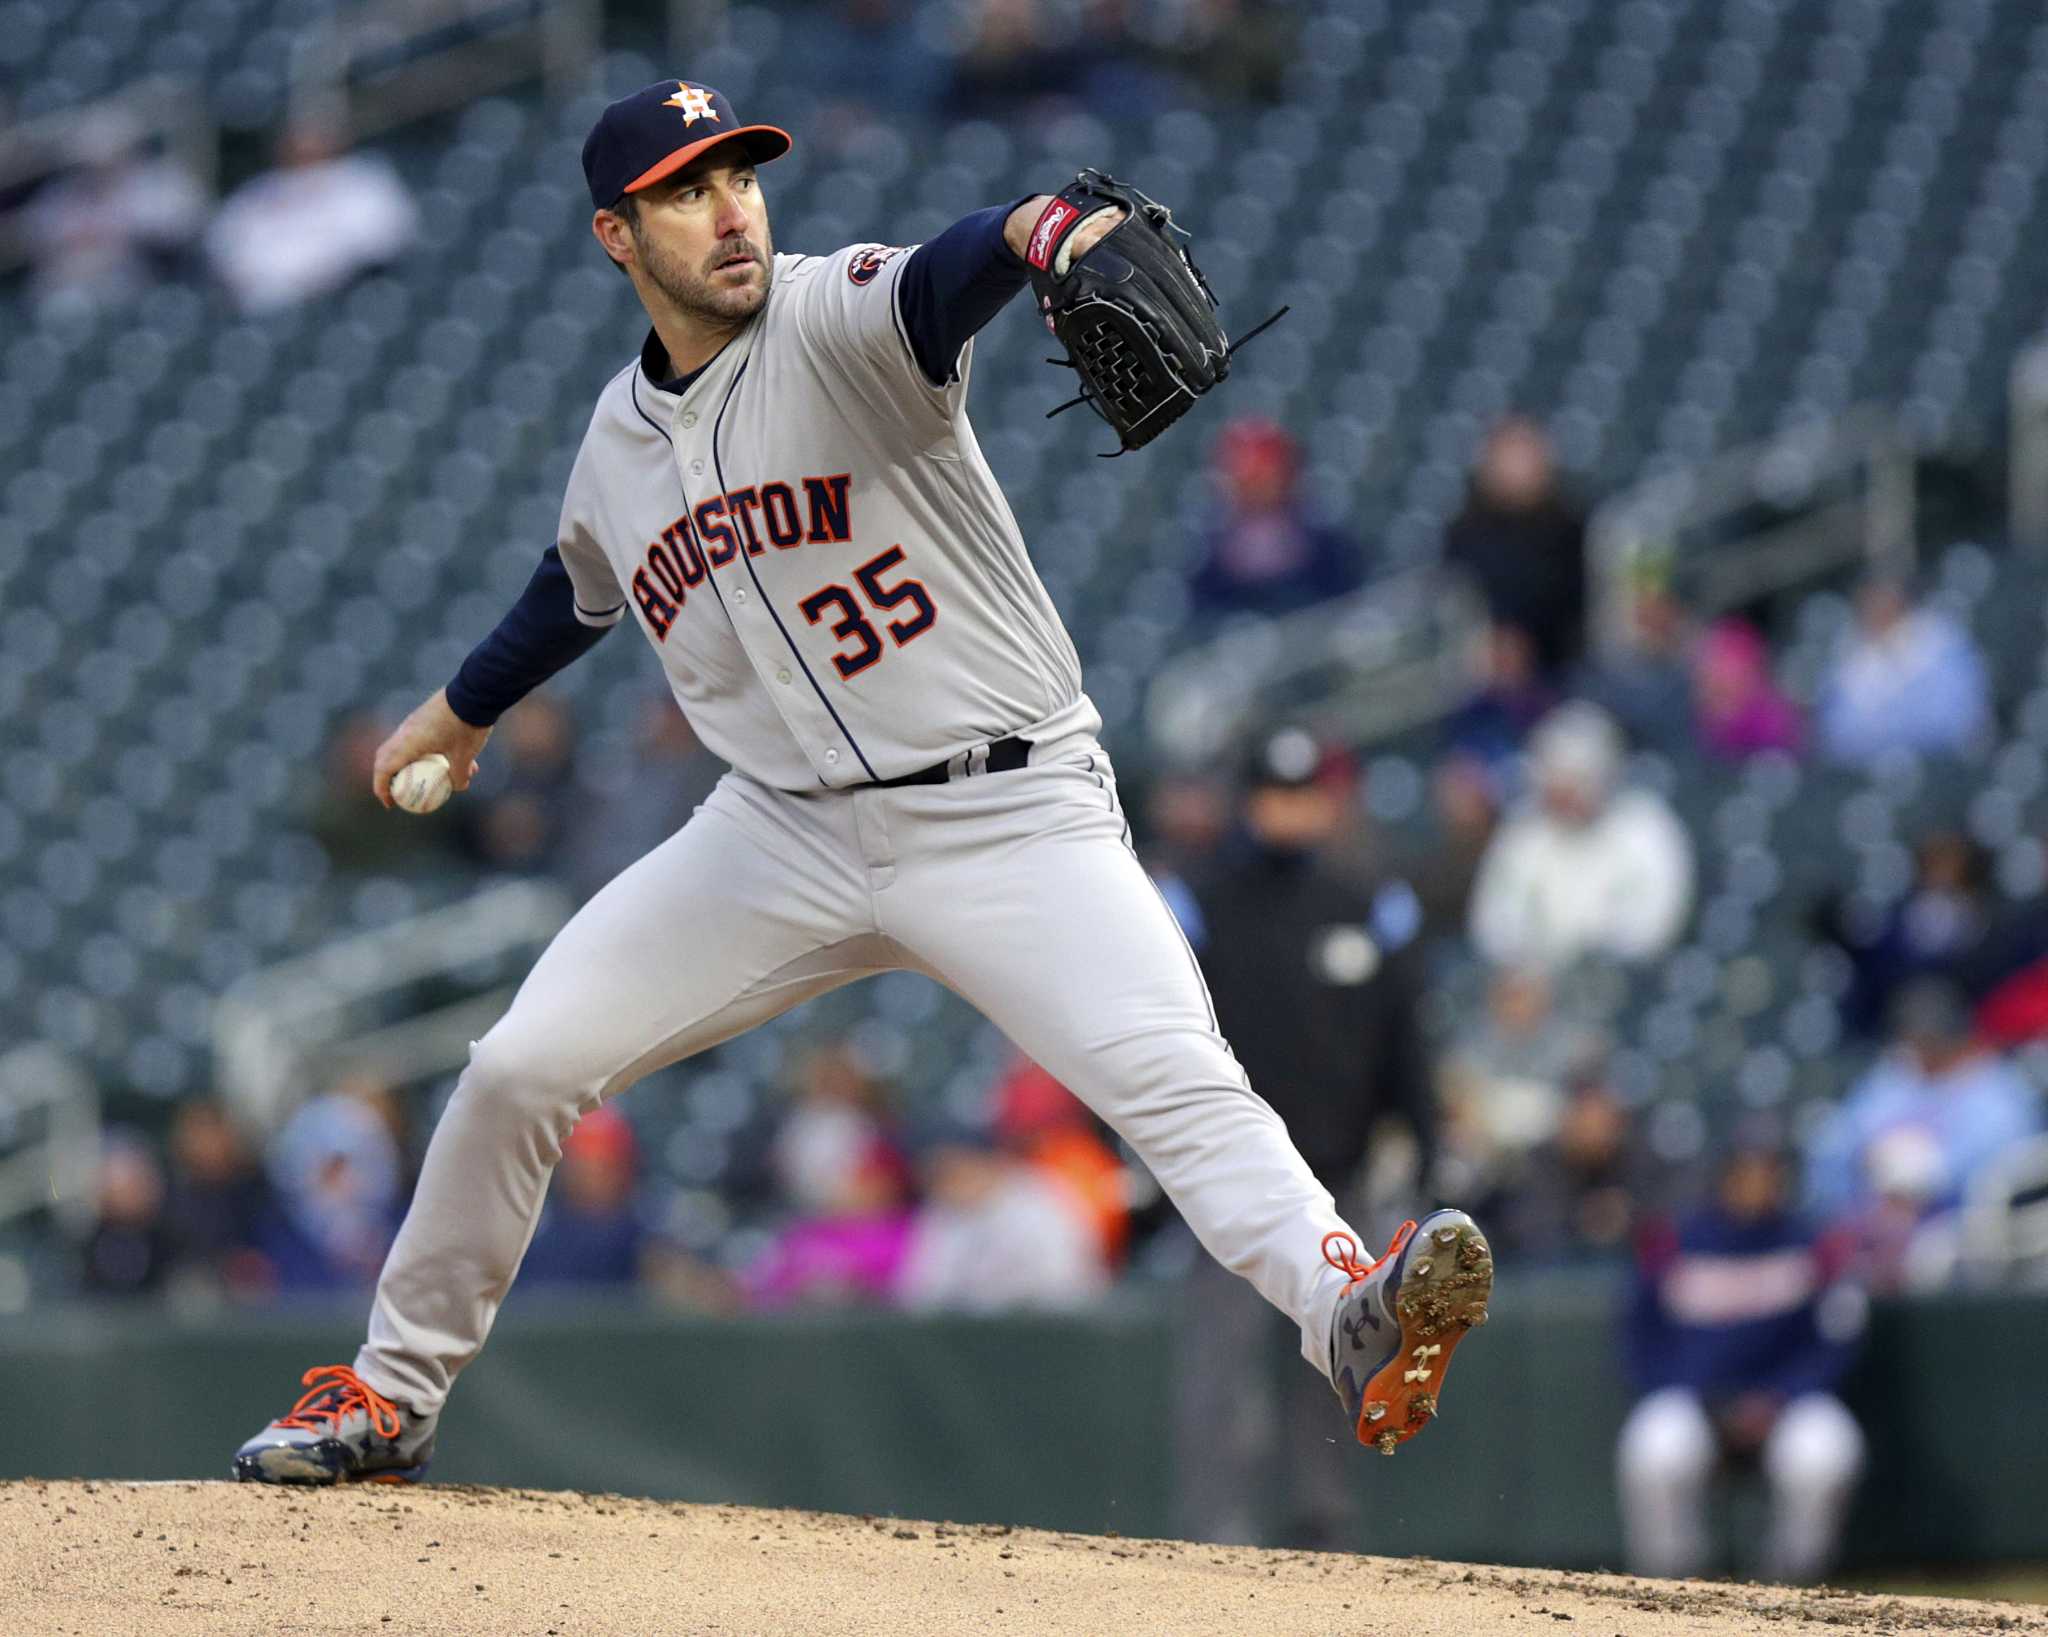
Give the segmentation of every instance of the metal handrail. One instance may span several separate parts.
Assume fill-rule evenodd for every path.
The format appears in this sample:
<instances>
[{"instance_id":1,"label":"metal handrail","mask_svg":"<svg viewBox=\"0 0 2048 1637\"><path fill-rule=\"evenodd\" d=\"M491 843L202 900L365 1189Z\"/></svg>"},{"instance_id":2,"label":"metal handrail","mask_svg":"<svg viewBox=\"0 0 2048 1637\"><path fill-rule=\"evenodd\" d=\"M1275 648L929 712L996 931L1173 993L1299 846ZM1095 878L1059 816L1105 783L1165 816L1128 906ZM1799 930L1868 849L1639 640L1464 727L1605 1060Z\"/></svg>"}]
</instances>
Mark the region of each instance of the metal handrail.
<instances>
[{"instance_id":1,"label":"metal handrail","mask_svg":"<svg viewBox=\"0 0 2048 1637\"><path fill-rule=\"evenodd\" d=\"M0 1054L0 1131L16 1146L0 1157L0 1224L48 1208L66 1233L80 1239L95 1225L98 1209L96 1182L102 1118L98 1090L92 1078L76 1060L46 1042L33 1042ZM40 1140L14 1140L19 1127L40 1115L46 1127Z\"/></svg>"},{"instance_id":2,"label":"metal handrail","mask_svg":"<svg viewBox=\"0 0 2048 1637\"><path fill-rule=\"evenodd\" d=\"M1890 409L1866 405L1712 457L1697 466L1645 479L1609 498L1594 511L1587 530L1588 565L1594 589L1594 634L1600 647L1614 653L1630 641L1633 588L1650 568L1686 579L1684 601L1696 614L1713 615L1865 561L1872 571L1901 577L1911 572L1916 552L1916 470L1920 453ZM1757 510L1776 514L1767 524L1745 518Z\"/></svg>"},{"instance_id":3,"label":"metal handrail","mask_svg":"<svg viewBox=\"0 0 2048 1637\"><path fill-rule=\"evenodd\" d=\"M340 1059L373 1063L401 1080L459 1065L470 1040L478 1037L511 998L507 988L420 1011L399 1025L391 1025L372 1008L426 978L459 976L514 949L548 941L566 921L575 906L566 891L549 883L518 881L490 887L459 903L348 937L244 976L224 993L214 1011L213 1032L220 1092L259 1130L272 1128L301 1097L315 1071Z\"/></svg>"},{"instance_id":4,"label":"metal handrail","mask_svg":"<svg viewBox=\"0 0 2048 1637\"><path fill-rule=\"evenodd\" d=\"M538 77L554 99L569 96L597 53L601 31L601 0L375 0L327 17L307 30L295 44L290 101L292 120L338 126L354 141L464 106L483 95Z\"/></svg>"},{"instance_id":5,"label":"metal handrail","mask_svg":"<svg viewBox=\"0 0 2048 1637\"><path fill-rule=\"evenodd\" d=\"M1261 724L1282 714L1355 745L1385 740L1438 720L1469 692L1472 645L1484 627L1482 610L1462 580L1433 569L1385 577L1354 593L1278 618L1245 621L1180 654L1160 671L1148 690L1145 707L1149 734L1168 762L1183 765L1212 763Z\"/></svg>"}]
</instances>

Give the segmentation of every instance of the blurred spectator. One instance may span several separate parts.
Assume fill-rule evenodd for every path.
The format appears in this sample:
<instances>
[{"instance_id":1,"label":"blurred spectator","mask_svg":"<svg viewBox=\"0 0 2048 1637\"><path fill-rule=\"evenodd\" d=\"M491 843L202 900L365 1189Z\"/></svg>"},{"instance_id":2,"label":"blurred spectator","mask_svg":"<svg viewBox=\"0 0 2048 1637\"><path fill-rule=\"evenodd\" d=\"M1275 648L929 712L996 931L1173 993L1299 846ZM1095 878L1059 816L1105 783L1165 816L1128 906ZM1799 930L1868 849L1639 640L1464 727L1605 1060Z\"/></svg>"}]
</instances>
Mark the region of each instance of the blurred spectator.
<instances>
[{"instance_id":1,"label":"blurred spectator","mask_svg":"<svg viewBox=\"0 0 2048 1637\"><path fill-rule=\"evenodd\" d=\"M1604 1063L1581 1068L1571 1079L1554 1136L1524 1153L1515 1169L1501 1173L1493 1190L1479 1196L1481 1218L1493 1223L1496 1240L1511 1245L1528 1264L1609 1259L1626 1252L1641 1207L1659 1196L1659 1179L1646 1157L1629 1110L1606 1077Z\"/></svg>"},{"instance_id":2,"label":"blurred spectator","mask_svg":"<svg viewBox=\"0 0 2048 1637\"><path fill-rule=\"evenodd\" d=\"M1511 416L1498 423L1485 441L1466 506L1449 526L1444 543L1444 559L1473 576L1491 622L1520 630L1532 650L1537 674L1546 679L1560 678L1578 657L1583 647L1587 600L1583 516L1562 492L1552 447L1541 427L1527 417Z\"/></svg>"},{"instance_id":3,"label":"blurred spectator","mask_svg":"<svg viewBox=\"0 0 2048 1637\"><path fill-rule=\"evenodd\" d=\"M522 874L539 873L562 865L564 837L581 803L574 779L572 723L564 707L548 693L529 694L501 718L476 780L456 808L462 845L475 862L491 870Z\"/></svg>"},{"instance_id":4,"label":"blurred spectator","mask_svg":"<svg viewBox=\"0 0 2048 1637\"><path fill-rule=\"evenodd\" d=\"M1917 979L1901 990L1894 1006L1894 1047L1871 1068L1814 1134L1809 1156L1808 1201L1823 1221L1850 1226L1864 1242L1875 1283L1904 1284L1916 1234L1959 1205L1970 1180L1988 1163L2041 1128L2041 1097L2019 1072L1978 1038L1960 993L1940 979Z\"/></svg>"},{"instance_id":5,"label":"blurred spectator","mask_svg":"<svg viewBox=\"0 0 2048 1637\"><path fill-rule=\"evenodd\" d=\"M1446 1163L1456 1154L1456 1184L1442 1183L1439 1192L1472 1198L1501 1175L1519 1173L1523 1156L1557 1136L1572 1078L1597 1058L1600 1042L1591 1032L1556 1008L1551 983L1542 971L1510 968L1495 974L1490 981L1485 1014L1462 1027L1439 1066L1439 1095L1445 1118Z\"/></svg>"},{"instance_id":6,"label":"blurred spectator","mask_svg":"<svg viewBox=\"0 0 2048 1637\"><path fill-rule=\"evenodd\" d=\"M1212 466L1219 492L1218 510L1203 541L1202 558L1189 584L1197 610L1212 615L1242 612L1278 615L1311 605L1352 590L1361 578L1357 547L1341 531L1311 516L1297 491L1301 454L1295 439L1275 422L1242 417L1226 426L1214 446Z\"/></svg>"},{"instance_id":7,"label":"blurred spectator","mask_svg":"<svg viewBox=\"0 0 2048 1637\"><path fill-rule=\"evenodd\" d=\"M396 171L381 156L343 153L340 133L320 122L302 121L289 126L279 141L276 167L243 184L223 203L206 235L206 251L215 273L246 314L275 311L344 290L360 276L394 262L411 247L418 234L418 211Z\"/></svg>"},{"instance_id":8,"label":"blurred spectator","mask_svg":"<svg viewBox=\"0 0 2048 1637\"><path fill-rule=\"evenodd\" d=\"M310 1099L290 1117L272 1144L268 1167L275 1196L260 1233L260 1247L272 1265L279 1289L286 1293L367 1286L375 1280L398 1226L404 1206L403 1155L383 1111L368 1097L337 1088Z\"/></svg>"},{"instance_id":9,"label":"blurred spectator","mask_svg":"<svg viewBox=\"0 0 2048 1637\"><path fill-rule=\"evenodd\" d=\"M81 1290L98 1296L151 1294L162 1288L170 1276L176 1256L175 1238L164 1216L165 1185L162 1169L150 1141L136 1131L111 1127L102 1134L97 1183L98 1219L83 1248L79 1276Z\"/></svg>"},{"instance_id":10,"label":"blurred spectator","mask_svg":"<svg viewBox=\"0 0 2048 1637\"><path fill-rule=\"evenodd\" d=\"M1189 886L1199 919L1184 929L1197 950L1222 1030L1256 1090L1280 1113L1313 1172L1335 1192L1343 1192L1357 1176L1374 1125L1388 1115L1407 1123L1417 1143L1425 1174L1434 1149L1434 1098L1416 1017L1419 983L1411 947L1420 926L1419 906L1404 880L1362 884L1332 868L1325 854L1346 820L1346 768L1302 728L1286 728L1261 738L1249 757L1235 838Z\"/></svg>"},{"instance_id":11,"label":"blurred spectator","mask_svg":"<svg viewBox=\"0 0 2048 1637\"><path fill-rule=\"evenodd\" d=\"M389 728L371 712L357 712L344 719L328 742L320 765L319 784L304 801L302 826L315 838L333 871L344 876L432 874L453 859L461 803L452 803L431 815L413 815L383 808L371 789L375 754Z\"/></svg>"},{"instance_id":12,"label":"blurred spectator","mask_svg":"<svg viewBox=\"0 0 2048 1637\"><path fill-rule=\"evenodd\" d=\"M1510 783L1515 760L1532 729L1558 704L1557 694L1538 672L1534 649L1527 632L1516 625L1494 624L1487 628L1478 653L1478 688L1445 722L1445 737L1451 753L1478 760L1498 786Z\"/></svg>"},{"instance_id":13,"label":"blurred spectator","mask_svg":"<svg viewBox=\"0 0 2048 1637\"><path fill-rule=\"evenodd\" d=\"M896 1147L884 1088L870 1075L858 1053L845 1044L831 1044L808 1053L798 1067L796 1095L775 1136L771 1161L775 1179L785 1204L801 1213L830 1210L859 1166L877 1154L887 1156L901 1177L907 1173Z\"/></svg>"},{"instance_id":14,"label":"blurred spectator","mask_svg":"<svg viewBox=\"0 0 2048 1637\"><path fill-rule=\"evenodd\" d=\"M214 1290L231 1295L266 1294L271 1281L268 1265L256 1247L261 1225L270 1203L269 1189L236 1125L218 1099L200 1096L179 1104L170 1135L171 1172L165 1216L179 1249L179 1281L209 1284Z\"/></svg>"},{"instance_id":15,"label":"blurred spectator","mask_svg":"<svg viewBox=\"0 0 2048 1637\"><path fill-rule=\"evenodd\" d=\"M1176 102L1171 79L1147 59L1125 21L1121 0L960 0L952 9L952 76L945 109L954 118L1042 121L1068 111L1115 108L1123 117L1144 117Z\"/></svg>"},{"instance_id":16,"label":"blurred spectator","mask_svg":"<svg viewBox=\"0 0 2048 1637\"><path fill-rule=\"evenodd\" d=\"M1175 917L1184 928L1199 923L1200 913L1188 884L1189 875L1199 873L1227 836L1232 821L1230 797L1225 781L1207 774L1168 773L1154 783L1145 801L1146 835L1140 852L1147 869Z\"/></svg>"},{"instance_id":17,"label":"blurred spectator","mask_svg":"<svg viewBox=\"0 0 2048 1637\"><path fill-rule=\"evenodd\" d=\"M770 1307L806 1302L885 1302L894 1295L911 1227L908 1167L883 1116L883 1093L850 1050L835 1046L812 1054L803 1066L799 1097L776 1140L773 1165L796 1218L779 1232L767 1253L741 1276L742 1291L751 1305Z\"/></svg>"},{"instance_id":18,"label":"blurred spectator","mask_svg":"<svg viewBox=\"0 0 2048 1637\"><path fill-rule=\"evenodd\" d=\"M603 1287L631 1286L639 1279L644 1233L634 1205L638 1155L633 1129L616 1105L602 1104L583 1115L566 1140L537 1228L518 1273L521 1285Z\"/></svg>"},{"instance_id":19,"label":"blurred spectator","mask_svg":"<svg viewBox=\"0 0 2048 1637\"><path fill-rule=\"evenodd\" d=\"M1704 636L1694 654L1692 674L1699 745L1708 755L1736 763L1768 750L1800 754L1805 746L1805 726L1800 708L1772 681L1769 652L1760 633L1746 621L1730 618L1717 621Z\"/></svg>"},{"instance_id":20,"label":"blurred spectator","mask_svg":"<svg viewBox=\"0 0 2048 1637\"><path fill-rule=\"evenodd\" d=\"M1298 64L1297 41L1304 8L1297 0L1098 0L1099 8L1113 24L1144 28L1144 38L1193 78L1203 99L1226 108L1282 100L1288 72Z\"/></svg>"},{"instance_id":21,"label":"blurred spectator","mask_svg":"<svg viewBox=\"0 0 2048 1637\"><path fill-rule=\"evenodd\" d=\"M587 898L676 833L716 785L726 769L722 762L702 745L666 687L644 696L631 745L596 765L579 755L570 809L565 818L567 863L581 897Z\"/></svg>"},{"instance_id":22,"label":"blurred spectator","mask_svg":"<svg viewBox=\"0 0 2048 1637\"><path fill-rule=\"evenodd\" d=\"M906 120L930 113L945 93L951 68L914 0L827 0L807 8L800 27L785 28L777 50L793 80L818 89L822 99L806 121L811 139L831 144L866 125L902 125Z\"/></svg>"},{"instance_id":23,"label":"blurred spectator","mask_svg":"<svg viewBox=\"0 0 2048 1637\"><path fill-rule=\"evenodd\" d=\"M1121 1263L1130 1235L1131 1177L1103 1136L1101 1124L1074 1095L1036 1063L1019 1054L993 1090L995 1132L1005 1148L1038 1169L1064 1191L1069 1202L1090 1228L1103 1261L1113 1268Z\"/></svg>"},{"instance_id":24,"label":"blurred spectator","mask_svg":"<svg viewBox=\"0 0 2048 1637\"><path fill-rule=\"evenodd\" d=\"M1232 824L1231 797L1225 778L1206 773L1163 773L1151 787L1145 806L1147 836L1143 848L1154 873L1184 875L1210 859L1229 833Z\"/></svg>"},{"instance_id":25,"label":"blurred spectator","mask_svg":"<svg viewBox=\"0 0 2048 1637\"><path fill-rule=\"evenodd\" d=\"M1695 677L1688 660L1692 632L1685 612L1661 574L1639 580L1630 593L1627 642L1583 668L1577 692L1612 713L1633 744L1669 755L1689 753L1695 745Z\"/></svg>"},{"instance_id":26,"label":"blurred spectator","mask_svg":"<svg viewBox=\"0 0 2048 1637\"><path fill-rule=\"evenodd\" d=\"M1532 737L1530 753L1535 794L1502 824L1483 859L1471 903L1471 936L1484 958L1498 966L1562 967L1589 955L1639 962L1663 953L1676 941L1691 906L1694 868L1691 841L1664 799L1648 790L1621 787L1622 751L1613 720L1596 706L1574 702L1551 714Z\"/></svg>"},{"instance_id":27,"label":"blurred spectator","mask_svg":"<svg viewBox=\"0 0 2048 1637\"><path fill-rule=\"evenodd\" d=\"M1991 721L1987 666L1965 630L1948 615L1912 605L1903 585L1880 579L1866 585L1858 596L1856 627L1843 643L1821 685L1817 710L1821 741L1831 760L1851 765L1866 765L1890 750L1930 754L1958 754L1981 738Z\"/></svg>"},{"instance_id":28,"label":"blurred spectator","mask_svg":"<svg viewBox=\"0 0 2048 1637\"><path fill-rule=\"evenodd\" d=\"M898 1301L912 1310L949 1309L987 1312L1014 1308L1067 1309L1099 1299L1110 1280L1098 1235L1076 1199L1047 1173L1005 1150L992 1129L955 1125L936 1133L919 1159L926 1197L912 1223L897 1286Z\"/></svg>"},{"instance_id":29,"label":"blurred spectator","mask_svg":"<svg viewBox=\"0 0 2048 1637\"><path fill-rule=\"evenodd\" d=\"M1746 1147L1725 1160L1709 1203L1677 1224L1661 1223L1645 1233L1624 1336L1629 1374L1641 1398L1621 1431L1616 1460L1630 1569L1651 1576L1699 1576L1711 1566L1705 1503L1709 1482L1722 1466L1760 1466L1770 1485L1774 1512L1764 1551L1766 1578L1794 1582L1818 1581L1837 1555L1865 1445L1861 1429L1833 1392L1861 1335L1864 1305L1860 1291L1843 1281L1840 1250L1799 1219L1790 1208L1791 1168L1781 1153Z\"/></svg>"},{"instance_id":30,"label":"blurred spectator","mask_svg":"<svg viewBox=\"0 0 2048 1637\"><path fill-rule=\"evenodd\" d=\"M1434 1100L1417 1019L1419 906L1404 882L1360 883L1331 866L1324 853L1345 823L1349 780L1344 764L1298 727L1261 737L1248 758L1236 836L1190 884L1199 918L1185 928L1197 949L1222 1034L1230 1041L1253 1090L1276 1109L1313 1172L1341 1201L1354 1198L1369 1153L1390 1118L1403 1124L1415 1154L1406 1193L1419 1193L1435 1166ZM1241 1281L1204 1256L1189 1273L1175 1415L1178 1456L1183 1473L1181 1526L1192 1538L1244 1541L1256 1532L1260 1496L1269 1486L1282 1492L1282 1541L1332 1547L1355 1536L1356 1496L1344 1449L1328 1439L1326 1385L1309 1372L1275 1370L1294 1328Z\"/></svg>"},{"instance_id":31,"label":"blurred spectator","mask_svg":"<svg viewBox=\"0 0 2048 1637\"><path fill-rule=\"evenodd\" d=\"M173 158L147 156L141 124L123 110L97 109L80 122L71 160L77 167L42 188L27 207L20 228L32 256L31 292L41 316L124 306L158 278L182 269L204 223L208 200L194 176Z\"/></svg>"},{"instance_id":32,"label":"blurred spectator","mask_svg":"<svg viewBox=\"0 0 2048 1637\"><path fill-rule=\"evenodd\" d=\"M1426 844L1404 850L1397 871L1415 890L1421 910L1424 936L1429 942L1466 936L1472 887L1498 824L1501 786L1493 771L1476 757L1453 752L1439 759L1430 774L1431 828Z\"/></svg>"},{"instance_id":33,"label":"blurred spectator","mask_svg":"<svg viewBox=\"0 0 2048 1637\"><path fill-rule=\"evenodd\" d=\"M1969 988L1994 983L2003 973L2003 954L1986 946L1999 913L1988 854L1964 833L1939 829L1922 838L1915 850L1915 881L1905 897L1883 910L1852 899L1823 911L1823 930L1851 959L1853 976L1840 1004L1844 1025L1866 1037L1880 1033L1889 1023L1894 1000L1903 986L1917 977L1947 977Z\"/></svg>"}]
</instances>

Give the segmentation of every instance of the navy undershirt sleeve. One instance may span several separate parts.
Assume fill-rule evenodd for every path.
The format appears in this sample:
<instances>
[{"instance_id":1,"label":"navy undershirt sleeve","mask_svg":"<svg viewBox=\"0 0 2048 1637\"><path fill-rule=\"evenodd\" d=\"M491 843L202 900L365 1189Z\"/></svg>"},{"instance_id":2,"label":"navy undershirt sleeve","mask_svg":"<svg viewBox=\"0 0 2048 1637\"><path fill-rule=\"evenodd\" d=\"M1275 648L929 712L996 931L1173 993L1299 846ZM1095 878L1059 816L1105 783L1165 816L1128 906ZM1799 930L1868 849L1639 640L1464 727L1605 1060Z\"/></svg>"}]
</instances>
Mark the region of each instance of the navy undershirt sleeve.
<instances>
[{"instance_id":1,"label":"navy undershirt sleeve","mask_svg":"<svg viewBox=\"0 0 2048 1637\"><path fill-rule=\"evenodd\" d=\"M1028 265L1009 248L1002 230L1021 199L972 213L911 253L897 283L898 312L915 358L926 378L939 387L951 381L961 348L1028 282Z\"/></svg>"},{"instance_id":2,"label":"navy undershirt sleeve","mask_svg":"<svg viewBox=\"0 0 2048 1637\"><path fill-rule=\"evenodd\" d=\"M612 627L585 625L576 615L574 589L556 546L549 547L521 596L490 634L475 646L445 690L450 707L459 718L476 727L493 726L502 714L536 687L588 651Z\"/></svg>"}]
</instances>

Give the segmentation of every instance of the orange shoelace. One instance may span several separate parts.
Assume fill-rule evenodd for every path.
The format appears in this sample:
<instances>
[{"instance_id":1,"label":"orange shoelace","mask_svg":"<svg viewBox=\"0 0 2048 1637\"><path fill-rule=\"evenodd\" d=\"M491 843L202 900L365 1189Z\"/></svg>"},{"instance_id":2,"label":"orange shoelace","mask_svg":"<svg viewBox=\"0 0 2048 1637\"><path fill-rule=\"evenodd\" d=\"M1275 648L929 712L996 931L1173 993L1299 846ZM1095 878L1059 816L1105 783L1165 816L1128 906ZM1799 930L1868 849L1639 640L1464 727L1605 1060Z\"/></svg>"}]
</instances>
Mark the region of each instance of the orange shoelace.
<instances>
[{"instance_id":1,"label":"orange shoelace","mask_svg":"<svg viewBox=\"0 0 2048 1637\"><path fill-rule=\"evenodd\" d=\"M1411 1218L1401 1225L1385 1253L1370 1264L1360 1263L1357 1243L1348 1233L1332 1231L1323 1238L1321 1249L1325 1260L1333 1267L1349 1276L1349 1284L1355 1284L1365 1279L1403 1248L1417 1227L1417 1222Z\"/></svg>"},{"instance_id":2,"label":"orange shoelace","mask_svg":"<svg viewBox=\"0 0 2048 1637\"><path fill-rule=\"evenodd\" d=\"M382 1437L396 1439L402 1430L397 1407L370 1388L346 1365L311 1368L302 1378L302 1385L312 1388L294 1406L292 1412L274 1423L277 1427L296 1427L319 1432L323 1422L338 1427L340 1418L359 1408L368 1408L373 1429ZM334 1401L314 1409L314 1402L332 1393Z\"/></svg>"}]
</instances>

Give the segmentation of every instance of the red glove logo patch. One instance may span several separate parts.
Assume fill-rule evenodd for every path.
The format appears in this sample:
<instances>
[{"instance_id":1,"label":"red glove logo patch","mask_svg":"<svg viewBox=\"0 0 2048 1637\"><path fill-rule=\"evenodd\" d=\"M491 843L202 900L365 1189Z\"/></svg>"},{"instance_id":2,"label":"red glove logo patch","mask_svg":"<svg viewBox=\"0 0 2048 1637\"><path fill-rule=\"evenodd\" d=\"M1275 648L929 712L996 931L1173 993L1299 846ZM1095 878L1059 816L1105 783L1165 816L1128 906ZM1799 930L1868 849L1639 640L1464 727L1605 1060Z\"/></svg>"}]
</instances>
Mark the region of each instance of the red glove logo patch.
<instances>
[{"instance_id":1,"label":"red glove logo patch","mask_svg":"<svg viewBox=\"0 0 2048 1637\"><path fill-rule=\"evenodd\" d=\"M1054 245L1063 231L1079 214L1078 208L1060 199L1055 199L1048 206L1035 226L1028 244L1026 258L1030 265L1041 270L1048 267Z\"/></svg>"}]
</instances>

